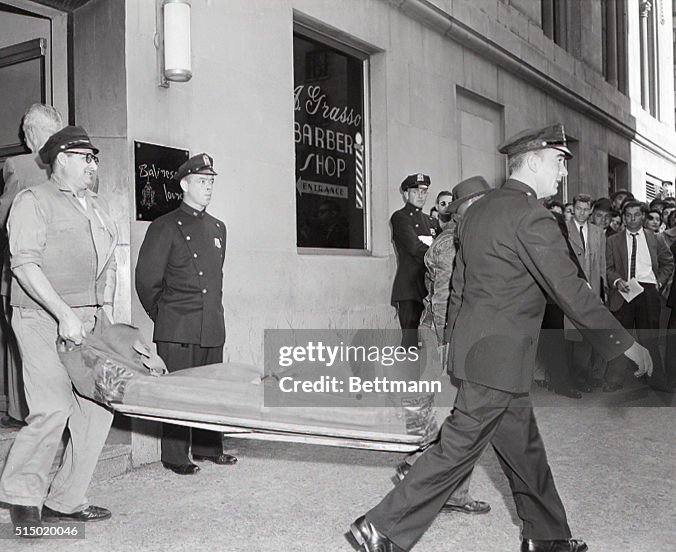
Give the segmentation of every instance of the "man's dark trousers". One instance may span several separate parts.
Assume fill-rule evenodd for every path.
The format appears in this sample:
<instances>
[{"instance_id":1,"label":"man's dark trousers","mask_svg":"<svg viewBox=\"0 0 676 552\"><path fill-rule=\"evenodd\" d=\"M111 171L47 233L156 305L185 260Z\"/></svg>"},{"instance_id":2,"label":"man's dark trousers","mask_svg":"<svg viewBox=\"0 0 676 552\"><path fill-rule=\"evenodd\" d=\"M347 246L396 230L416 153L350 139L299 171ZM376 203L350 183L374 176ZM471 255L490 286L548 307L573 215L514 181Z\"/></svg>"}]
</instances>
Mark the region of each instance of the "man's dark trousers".
<instances>
[{"instance_id":1,"label":"man's dark trousers","mask_svg":"<svg viewBox=\"0 0 676 552\"><path fill-rule=\"evenodd\" d=\"M422 301L414 300L403 300L397 302L397 310L400 326L402 329L402 338L401 345L406 348L413 347L417 347L419 341L418 330L421 316L423 312L424 308Z\"/></svg>"},{"instance_id":2,"label":"man's dark trousers","mask_svg":"<svg viewBox=\"0 0 676 552\"><path fill-rule=\"evenodd\" d=\"M223 362L223 347L210 347L206 348L195 344L188 344L157 342L158 355L163 359L169 372L174 372L188 368ZM189 463L189 453L191 431L191 427L167 424L163 424L163 433L161 445L161 461L174 465L183 465ZM223 451L222 440L222 433L207 430L192 428L192 455L211 456L221 455Z\"/></svg>"},{"instance_id":3,"label":"man's dark trousers","mask_svg":"<svg viewBox=\"0 0 676 552\"><path fill-rule=\"evenodd\" d=\"M649 350L653 363L653 374L648 380L650 386L667 387L667 380L658 345L660 311L661 303L659 294L656 285L652 284L640 283L645 290L629 303L624 302L620 308L613 313L619 322L626 328L630 330L636 328L636 334L638 342ZM622 355L616 359L609 361L604 380L609 384L623 385L627 373L632 371L633 364L624 356Z\"/></svg>"},{"instance_id":4,"label":"man's dark trousers","mask_svg":"<svg viewBox=\"0 0 676 552\"><path fill-rule=\"evenodd\" d=\"M489 443L493 446L504 472L509 480L519 516L523 522L523 538L547 540L567 539L571 536L564 509L554 483L541 437L533 413L529 394L514 394L463 381L459 390L454 409L441 428L439 440L418 459L404 479L365 518L397 545L408 551L424 533L460 482L468 475Z\"/></svg>"}]
</instances>

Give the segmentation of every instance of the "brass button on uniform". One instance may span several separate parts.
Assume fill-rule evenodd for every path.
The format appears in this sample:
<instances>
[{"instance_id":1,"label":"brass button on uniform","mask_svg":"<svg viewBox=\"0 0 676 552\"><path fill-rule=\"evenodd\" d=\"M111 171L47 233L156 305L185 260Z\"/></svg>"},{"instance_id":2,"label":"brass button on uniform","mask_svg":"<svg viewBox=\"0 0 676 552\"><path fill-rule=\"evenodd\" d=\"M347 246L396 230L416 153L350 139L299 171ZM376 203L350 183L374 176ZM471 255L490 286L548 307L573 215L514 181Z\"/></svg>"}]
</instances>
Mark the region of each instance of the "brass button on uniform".
<instances>
[{"instance_id":1,"label":"brass button on uniform","mask_svg":"<svg viewBox=\"0 0 676 552\"><path fill-rule=\"evenodd\" d=\"M197 252L196 254L195 252L193 255L194 258L197 258L198 256Z\"/></svg>"},{"instance_id":2,"label":"brass button on uniform","mask_svg":"<svg viewBox=\"0 0 676 552\"><path fill-rule=\"evenodd\" d=\"M190 236L186 236L186 240L189 241L191 240L191 237Z\"/></svg>"},{"instance_id":3,"label":"brass button on uniform","mask_svg":"<svg viewBox=\"0 0 676 552\"><path fill-rule=\"evenodd\" d=\"M201 276L203 276L203 271L199 271L198 275Z\"/></svg>"},{"instance_id":4,"label":"brass button on uniform","mask_svg":"<svg viewBox=\"0 0 676 552\"><path fill-rule=\"evenodd\" d=\"M202 292L202 294L206 294L207 293L207 289L203 289Z\"/></svg>"}]
</instances>

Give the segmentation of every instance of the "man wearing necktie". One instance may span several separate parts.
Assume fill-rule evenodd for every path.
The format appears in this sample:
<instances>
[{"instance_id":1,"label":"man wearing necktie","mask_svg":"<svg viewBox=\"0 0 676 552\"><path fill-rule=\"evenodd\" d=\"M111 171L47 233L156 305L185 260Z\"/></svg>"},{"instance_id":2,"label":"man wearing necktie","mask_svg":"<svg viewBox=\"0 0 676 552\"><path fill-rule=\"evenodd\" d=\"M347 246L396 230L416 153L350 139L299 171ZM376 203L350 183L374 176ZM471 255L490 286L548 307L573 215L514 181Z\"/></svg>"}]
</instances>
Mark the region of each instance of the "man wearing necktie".
<instances>
[{"instance_id":1,"label":"man wearing necktie","mask_svg":"<svg viewBox=\"0 0 676 552\"><path fill-rule=\"evenodd\" d=\"M605 233L601 227L590 223L593 201L590 195L584 194L578 194L573 199L574 211L572 220L567 222L571 246L590 286L596 295L603 300L605 296L606 280L606 260L605 256L606 242ZM594 386L600 386L602 373L594 376L594 366L599 363L593 362L593 350L590 344L582 339L581 334L575 330L570 320L566 319L564 324L570 363L570 371L572 382L576 389L583 392L591 392Z\"/></svg>"},{"instance_id":2,"label":"man wearing necktie","mask_svg":"<svg viewBox=\"0 0 676 552\"><path fill-rule=\"evenodd\" d=\"M674 259L663 237L642 227L647 210L645 204L631 199L623 205L622 214L626 230L608 238L606 251L607 271L607 280L609 284L608 306L623 326L628 329L635 328L639 342L651 352L654 370L648 381L653 389L666 392L674 392L665 375L658 347L658 340L660 309L659 289L666 283L674 268ZM617 391L623 387L627 367L623 360L619 358L610 362L606 371L603 390L607 392ZM629 280L636 280L644 290L629 302L619 292L630 292Z\"/></svg>"}]
</instances>

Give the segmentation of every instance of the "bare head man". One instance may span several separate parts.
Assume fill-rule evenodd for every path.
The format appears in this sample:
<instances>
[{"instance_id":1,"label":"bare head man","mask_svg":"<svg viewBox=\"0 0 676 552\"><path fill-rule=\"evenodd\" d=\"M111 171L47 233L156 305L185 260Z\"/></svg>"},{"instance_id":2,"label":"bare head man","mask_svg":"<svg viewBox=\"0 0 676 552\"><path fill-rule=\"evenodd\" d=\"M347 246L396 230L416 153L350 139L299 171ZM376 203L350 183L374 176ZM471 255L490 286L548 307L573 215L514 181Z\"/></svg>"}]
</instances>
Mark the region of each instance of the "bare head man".
<instances>
[{"instance_id":1,"label":"bare head man","mask_svg":"<svg viewBox=\"0 0 676 552\"><path fill-rule=\"evenodd\" d=\"M46 142L48 138L63 128L62 118L59 112L53 107L45 104L35 103L28 108L24 115L22 126L27 146L33 153L37 153Z\"/></svg>"}]
</instances>

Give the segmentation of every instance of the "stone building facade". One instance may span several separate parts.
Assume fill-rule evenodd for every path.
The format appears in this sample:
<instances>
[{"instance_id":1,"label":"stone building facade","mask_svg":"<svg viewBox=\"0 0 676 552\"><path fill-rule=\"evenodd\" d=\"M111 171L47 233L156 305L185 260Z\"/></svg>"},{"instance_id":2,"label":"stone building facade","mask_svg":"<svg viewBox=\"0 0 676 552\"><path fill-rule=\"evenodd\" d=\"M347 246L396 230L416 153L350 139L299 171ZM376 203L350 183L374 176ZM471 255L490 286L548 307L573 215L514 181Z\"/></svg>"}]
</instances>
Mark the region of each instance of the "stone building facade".
<instances>
[{"instance_id":1,"label":"stone building facade","mask_svg":"<svg viewBox=\"0 0 676 552\"><path fill-rule=\"evenodd\" d=\"M49 86L45 100L58 106L71 122L85 126L101 149L100 191L111 200L121 231L118 317L141 327L149 337L152 326L132 290L135 257L149 223L139 220L135 191L134 146L136 141L212 154L219 177L210 211L229 225L224 297L227 327L226 359L261 365L265 328L396 328L396 319L389 300L396 262L387 220L403 203L397 186L408 173L423 172L432 176L431 196L474 174L482 174L495 187L505 178L505 161L495 150L504 138L524 128L559 121L565 125L574 155L561 195L567 199L581 190L600 197L617 188L630 188L639 199L673 191L676 155L672 1L664 0L191 0L192 80L159 87L156 39L161 3L153 0L0 0L0 72L4 48L39 35L45 39ZM322 212L340 222L342 232L331 232ZM38 21L50 22L46 31L31 30Z\"/></svg>"}]
</instances>

